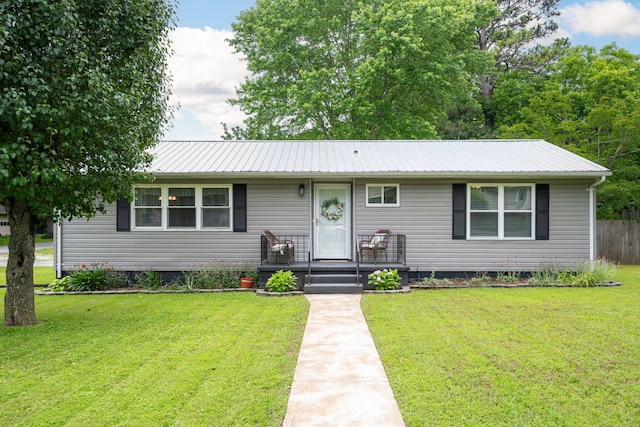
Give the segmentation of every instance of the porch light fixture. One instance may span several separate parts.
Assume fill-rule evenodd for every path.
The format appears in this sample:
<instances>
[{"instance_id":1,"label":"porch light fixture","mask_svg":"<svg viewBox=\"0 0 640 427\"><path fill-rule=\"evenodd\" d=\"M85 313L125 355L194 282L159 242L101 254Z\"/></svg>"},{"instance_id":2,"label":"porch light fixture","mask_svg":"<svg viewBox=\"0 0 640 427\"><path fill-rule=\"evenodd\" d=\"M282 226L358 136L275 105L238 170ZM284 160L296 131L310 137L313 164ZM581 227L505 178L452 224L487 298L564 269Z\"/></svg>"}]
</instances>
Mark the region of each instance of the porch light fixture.
<instances>
[{"instance_id":1,"label":"porch light fixture","mask_svg":"<svg viewBox=\"0 0 640 427\"><path fill-rule=\"evenodd\" d=\"M301 197L304 196L305 187L304 184L300 184L299 187L299 194Z\"/></svg>"}]
</instances>

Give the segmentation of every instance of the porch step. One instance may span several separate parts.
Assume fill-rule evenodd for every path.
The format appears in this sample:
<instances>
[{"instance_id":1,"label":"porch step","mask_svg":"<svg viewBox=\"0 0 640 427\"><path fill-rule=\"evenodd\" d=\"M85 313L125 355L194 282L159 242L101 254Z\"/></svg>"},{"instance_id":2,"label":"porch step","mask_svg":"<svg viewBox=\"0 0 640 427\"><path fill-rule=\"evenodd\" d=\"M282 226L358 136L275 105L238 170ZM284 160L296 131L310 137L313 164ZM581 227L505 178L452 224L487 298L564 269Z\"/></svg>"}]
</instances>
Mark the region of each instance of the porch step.
<instances>
[{"instance_id":1,"label":"porch step","mask_svg":"<svg viewBox=\"0 0 640 427\"><path fill-rule=\"evenodd\" d=\"M309 275L305 275L305 279L304 292L310 294L356 294L363 293L363 285L359 283L358 276L355 274L345 274L326 272L316 272Z\"/></svg>"},{"instance_id":2,"label":"porch step","mask_svg":"<svg viewBox=\"0 0 640 427\"><path fill-rule=\"evenodd\" d=\"M304 289L305 294L359 294L363 293L363 287L361 284L333 283L317 283L313 284L305 284Z\"/></svg>"}]
</instances>

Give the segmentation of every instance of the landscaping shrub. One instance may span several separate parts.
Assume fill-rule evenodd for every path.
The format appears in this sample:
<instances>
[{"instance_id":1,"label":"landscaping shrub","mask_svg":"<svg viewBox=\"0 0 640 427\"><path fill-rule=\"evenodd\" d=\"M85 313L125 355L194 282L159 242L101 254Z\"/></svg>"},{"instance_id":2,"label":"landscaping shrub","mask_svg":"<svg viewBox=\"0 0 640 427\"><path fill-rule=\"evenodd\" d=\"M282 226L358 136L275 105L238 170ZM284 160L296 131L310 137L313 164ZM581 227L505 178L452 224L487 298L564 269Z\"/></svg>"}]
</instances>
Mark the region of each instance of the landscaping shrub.
<instances>
[{"instance_id":1,"label":"landscaping shrub","mask_svg":"<svg viewBox=\"0 0 640 427\"><path fill-rule=\"evenodd\" d=\"M56 279L49 284L46 290L50 292L61 292L66 290L68 282L68 277L70 276L66 276L60 279Z\"/></svg>"},{"instance_id":2,"label":"landscaping shrub","mask_svg":"<svg viewBox=\"0 0 640 427\"><path fill-rule=\"evenodd\" d=\"M435 270L436 269L432 270L431 275L422 279L421 282L423 285L436 286L450 286L455 285L453 281L447 278L444 278L440 279L436 278L436 274Z\"/></svg>"},{"instance_id":3,"label":"landscaping shrub","mask_svg":"<svg viewBox=\"0 0 640 427\"><path fill-rule=\"evenodd\" d=\"M117 288L123 286L123 279L121 274L107 267L105 263L95 263L87 267L84 263L79 270L72 271L66 279L65 289L71 291L95 291L113 288ZM60 282L54 286L60 288Z\"/></svg>"},{"instance_id":4,"label":"landscaping shrub","mask_svg":"<svg viewBox=\"0 0 640 427\"><path fill-rule=\"evenodd\" d=\"M145 270L134 274L134 285L143 289L154 290L159 289L162 285L162 278L160 274L154 271L150 270Z\"/></svg>"},{"instance_id":5,"label":"landscaping shrub","mask_svg":"<svg viewBox=\"0 0 640 427\"><path fill-rule=\"evenodd\" d=\"M537 285L548 285L552 284L582 286L593 286L610 282L616 274L617 266L613 263L603 259L592 261L585 261L580 263L576 263L573 268L563 270L557 264L551 263L546 263L542 264L539 270L532 273L530 282Z\"/></svg>"},{"instance_id":6,"label":"landscaping shrub","mask_svg":"<svg viewBox=\"0 0 640 427\"><path fill-rule=\"evenodd\" d=\"M297 276L294 275L292 271L288 270L287 271L279 270L271 275L266 284L265 289L270 292L285 292L294 291L296 288Z\"/></svg>"},{"instance_id":7,"label":"landscaping shrub","mask_svg":"<svg viewBox=\"0 0 640 427\"><path fill-rule=\"evenodd\" d=\"M216 289L221 287L221 285L218 281L216 275L212 270L206 269L202 269L200 270L191 270L184 272L185 284L187 288L196 289Z\"/></svg>"},{"instance_id":8,"label":"landscaping shrub","mask_svg":"<svg viewBox=\"0 0 640 427\"><path fill-rule=\"evenodd\" d=\"M398 288L400 283L400 277L397 269L385 270L377 270L372 273L368 275L368 283L374 286L376 290L393 290Z\"/></svg>"}]
</instances>

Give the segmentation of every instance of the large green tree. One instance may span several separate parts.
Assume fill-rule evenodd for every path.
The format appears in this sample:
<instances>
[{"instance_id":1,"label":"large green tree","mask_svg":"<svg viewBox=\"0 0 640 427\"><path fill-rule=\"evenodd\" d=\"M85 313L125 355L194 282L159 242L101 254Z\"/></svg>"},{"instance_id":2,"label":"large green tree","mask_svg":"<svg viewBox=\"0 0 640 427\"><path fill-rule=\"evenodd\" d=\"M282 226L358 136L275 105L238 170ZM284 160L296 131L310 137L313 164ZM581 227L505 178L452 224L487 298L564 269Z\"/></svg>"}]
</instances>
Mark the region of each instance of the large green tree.
<instances>
[{"instance_id":1,"label":"large green tree","mask_svg":"<svg viewBox=\"0 0 640 427\"><path fill-rule=\"evenodd\" d=\"M435 124L445 116L446 107L473 89L473 75L486 73L491 62L488 53L474 49L474 29L488 24L497 11L492 3L473 0L373 0L365 2L357 0L258 0L255 6L241 13L233 27L234 35L230 42L235 50L245 56L251 76L240 86L232 103L239 106L247 115L243 129L236 128L226 135L230 138L273 139L303 138L308 139L374 139L427 138L436 137Z\"/></svg>"},{"instance_id":2,"label":"large green tree","mask_svg":"<svg viewBox=\"0 0 640 427\"><path fill-rule=\"evenodd\" d=\"M0 201L7 209L11 231L7 269L7 289L5 297L5 325L28 325L36 322L33 293L33 275L35 218L51 216L55 211L60 218L90 217L118 198L130 197L131 186L142 167L150 160L145 151L154 144L167 120L168 76L166 72L166 59L168 51L168 31L173 22L173 5L163 0L6 0L0 3Z\"/></svg>"},{"instance_id":3,"label":"large green tree","mask_svg":"<svg viewBox=\"0 0 640 427\"><path fill-rule=\"evenodd\" d=\"M640 219L640 55L635 55L614 45L608 45L597 51L593 47L581 46L568 49L549 69L548 73L543 79L537 78L532 86L522 88L529 98L522 97L523 108L518 116L512 116L499 128L499 137L529 137L542 138L572 150L610 168L614 172L599 192L599 218L606 219L626 218L631 219Z\"/></svg>"},{"instance_id":4,"label":"large green tree","mask_svg":"<svg viewBox=\"0 0 640 427\"><path fill-rule=\"evenodd\" d=\"M550 46L543 46L539 44L550 38L557 29L557 25L552 19L559 14L557 7L559 0L496 0L498 14L488 23L475 28L475 45L477 49L489 53L492 58L492 65L488 72L475 77L477 88L448 108L448 117L439 124L438 131L442 137L452 139L493 137L495 127L500 124L497 116L504 105L493 100L495 92L504 82L513 83L520 78L527 78L530 73L544 72L545 68L568 44L567 39L558 39Z\"/></svg>"},{"instance_id":5,"label":"large green tree","mask_svg":"<svg viewBox=\"0 0 640 427\"><path fill-rule=\"evenodd\" d=\"M494 113L492 107L492 96L499 77L502 73L519 70L533 70L538 68L548 60L548 53L555 51L539 46L539 42L551 36L557 29L557 25L552 18L558 15L557 6L560 0L497 0L499 14L488 26L480 27L476 30L477 37L476 46L481 50L491 52L495 61L492 72L479 78L478 87L484 103L484 117L487 128L492 132L494 124Z\"/></svg>"}]
</instances>

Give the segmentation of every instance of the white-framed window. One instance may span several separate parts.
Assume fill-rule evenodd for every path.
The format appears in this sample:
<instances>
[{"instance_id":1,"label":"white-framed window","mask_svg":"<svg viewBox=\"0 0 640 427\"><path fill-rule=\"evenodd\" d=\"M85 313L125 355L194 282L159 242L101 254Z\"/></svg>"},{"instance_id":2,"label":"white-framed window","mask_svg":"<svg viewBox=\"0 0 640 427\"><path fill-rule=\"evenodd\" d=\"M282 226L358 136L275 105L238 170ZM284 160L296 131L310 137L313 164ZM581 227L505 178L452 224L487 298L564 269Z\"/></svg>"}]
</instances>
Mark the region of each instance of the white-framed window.
<instances>
[{"instance_id":1,"label":"white-framed window","mask_svg":"<svg viewBox=\"0 0 640 427\"><path fill-rule=\"evenodd\" d=\"M400 206L400 193L399 184L366 184L366 207L396 207Z\"/></svg>"},{"instance_id":2,"label":"white-framed window","mask_svg":"<svg viewBox=\"0 0 640 427\"><path fill-rule=\"evenodd\" d=\"M535 210L535 186L531 184L469 184L467 194L467 205L468 209L467 216L467 238L472 239L534 239L534 232L535 220L534 216Z\"/></svg>"},{"instance_id":3,"label":"white-framed window","mask_svg":"<svg viewBox=\"0 0 640 427\"><path fill-rule=\"evenodd\" d=\"M132 212L133 230L199 230L203 229L220 230L232 230L232 185L141 185L134 188L134 199Z\"/></svg>"}]
</instances>

